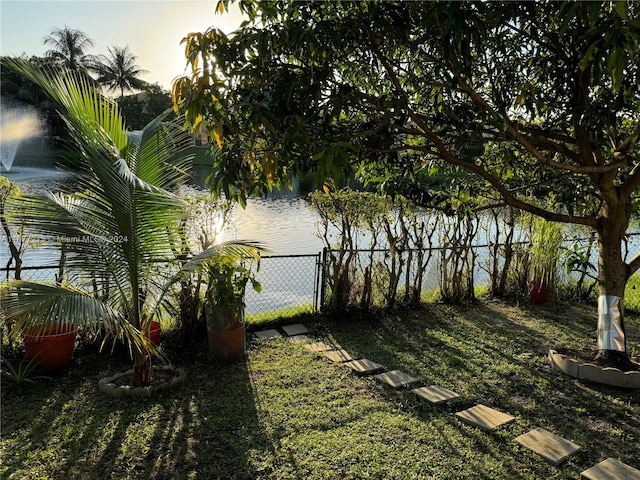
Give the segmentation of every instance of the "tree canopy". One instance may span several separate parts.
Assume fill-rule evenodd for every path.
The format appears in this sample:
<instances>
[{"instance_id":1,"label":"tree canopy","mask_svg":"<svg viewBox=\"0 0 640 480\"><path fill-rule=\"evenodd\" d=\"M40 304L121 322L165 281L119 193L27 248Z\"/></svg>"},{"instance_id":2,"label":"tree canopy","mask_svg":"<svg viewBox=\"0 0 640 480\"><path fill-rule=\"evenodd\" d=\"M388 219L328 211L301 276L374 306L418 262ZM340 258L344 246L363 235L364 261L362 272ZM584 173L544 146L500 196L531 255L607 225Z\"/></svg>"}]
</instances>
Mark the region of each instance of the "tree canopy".
<instances>
[{"instance_id":1,"label":"tree canopy","mask_svg":"<svg viewBox=\"0 0 640 480\"><path fill-rule=\"evenodd\" d=\"M163 90L158 83L145 86L140 93L128 95L117 99L119 108L125 120L127 128L133 130L140 130L154 118L160 115L167 110L171 109L172 105L171 97L169 92Z\"/></svg>"},{"instance_id":2,"label":"tree canopy","mask_svg":"<svg viewBox=\"0 0 640 480\"><path fill-rule=\"evenodd\" d=\"M44 53L46 57L50 58L59 66L80 74L87 75L97 68L98 60L94 55L87 53L87 49L94 47L94 41L83 32L77 29L71 28L65 25L65 27L53 30L44 40L44 45L51 48Z\"/></svg>"},{"instance_id":3,"label":"tree canopy","mask_svg":"<svg viewBox=\"0 0 640 480\"><path fill-rule=\"evenodd\" d=\"M634 211L638 210L640 175L640 5L622 1L564 2L418 2L376 1L308 2L239 0L239 7L250 19L229 36L214 28L189 35L183 40L191 74L178 79L173 86L174 103L193 129L205 128L214 142L211 188L244 202L247 195L267 192L273 185L288 185L296 174L315 171L322 182L353 173L428 204L447 200L447 191L456 193L456 204L478 200L487 208L506 204L550 220L584 225L597 231L600 250L599 283L601 294L622 297L628 276L640 268L640 254L627 260L621 248ZM230 0L220 0L216 8L224 13Z\"/></svg>"},{"instance_id":4,"label":"tree canopy","mask_svg":"<svg viewBox=\"0 0 640 480\"><path fill-rule=\"evenodd\" d=\"M271 182L285 182L300 171L315 169L324 177L358 168L365 159L367 168L379 161L409 176L426 173L432 161L463 167L485 180L508 202L524 207L520 199L533 189L519 190L517 170L527 172L526 183L531 185L531 170L541 179L565 182L593 193L594 176L613 173L626 178L637 161L639 60L640 27L637 10L623 2L556 3L481 2L239 2L251 19L229 38L216 29L188 35L184 40L193 75L178 80L174 86L174 99L187 113L191 126L203 121L218 145L217 160L225 174L219 185L262 188ZM502 146L503 155L479 155L491 145ZM623 188L632 191L640 181L636 171ZM574 222L594 224L591 220L572 218Z\"/></svg>"},{"instance_id":5,"label":"tree canopy","mask_svg":"<svg viewBox=\"0 0 640 480\"><path fill-rule=\"evenodd\" d=\"M102 55L100 58L100 63L97 70L99 74L98 83L106 87L109 92L120 90L120 98L123 98L125 91L144 89L148 84L138 77L147 72L135 63L137 57L131 53L128 46L122 47L115 46L113 47L108 47L108 55Z\"/></svg>"},{"instance_id":6,"label":"tree canopy","mask_svg":"<svg viewBox=\"0 0 640 480\"><path fill-rule=\"evenodd\" d=\"M469 185L491 205L508 204L549 219L586 225L595 229L614 210L624 212L616 222L626 230L632 210L637 205L640 165L637 143L640 132L640 22L638 5L614 2L324 2L240 1L240 7L250 19L229 37L214 28L184 38L191 75L176 80L173 90L174 102L194 129L204 126L215 141L213 188L242 198L245 193L265 193L273 185L288 184L296 174L315 169L322 181L344 174L360 173L428 201L433 197L429 184L437 177L462 191ZM558 209L545 209L534 199L554 192ZM217 7L223 11L229 2L223 1Z\"/></svg>"}]
</instances>

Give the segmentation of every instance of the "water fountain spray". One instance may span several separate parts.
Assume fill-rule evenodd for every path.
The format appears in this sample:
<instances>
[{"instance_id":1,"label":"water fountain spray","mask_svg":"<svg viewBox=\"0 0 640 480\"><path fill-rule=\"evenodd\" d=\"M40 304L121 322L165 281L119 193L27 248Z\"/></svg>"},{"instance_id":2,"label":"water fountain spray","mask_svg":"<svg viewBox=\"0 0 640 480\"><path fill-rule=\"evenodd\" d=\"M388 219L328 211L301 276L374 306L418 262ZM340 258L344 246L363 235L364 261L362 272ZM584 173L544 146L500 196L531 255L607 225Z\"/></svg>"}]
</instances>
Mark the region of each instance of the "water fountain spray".
<instances>
[{"instance_id":1,"label":"water fountain spray","mask_svg":"<svg viewBox=\"0 0 640 480\"><path fill-rule=\"evenodd\" d=\"M28 106L15 106L10 104L3 99L0 99L0 174L3 175L11 170L17 152L21 142L28 139L39 136L42 132L42 123L35 108Z\"/></svg>"}]
</instances>

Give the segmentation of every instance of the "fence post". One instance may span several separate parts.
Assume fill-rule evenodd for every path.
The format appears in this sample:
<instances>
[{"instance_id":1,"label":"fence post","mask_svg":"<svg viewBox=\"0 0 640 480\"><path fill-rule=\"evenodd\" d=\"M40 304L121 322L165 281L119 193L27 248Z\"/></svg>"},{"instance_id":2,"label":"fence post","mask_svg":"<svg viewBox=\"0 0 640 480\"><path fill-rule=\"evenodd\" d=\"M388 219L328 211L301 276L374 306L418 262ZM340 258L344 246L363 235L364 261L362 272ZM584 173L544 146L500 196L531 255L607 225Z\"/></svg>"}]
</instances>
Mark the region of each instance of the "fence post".
<instances>
[{"instance_id":1,"label":"fence post","mask_svg":"<svg viewBox=\"0 0 640 480\"><path fill-rule=\"evenodd\" d=\"M325 246L322 251L322 256L320 261L318 270L320 286L320 301L319 308L322 309L326 303L326 280L327 260L328 250Z\"/></svg>"},{"instance_id":2,"label":"fence post","mask_svg":"<svg viewBox=\"0 0 640 480\"><path fill-rule=\"evenodd\" d=\"M314 280L313 301L313 313L317 313L319 309L319 299L320 291L321 269L321 251L315 256L316 260L316 264Z\"/></svg>"}]
</instances>

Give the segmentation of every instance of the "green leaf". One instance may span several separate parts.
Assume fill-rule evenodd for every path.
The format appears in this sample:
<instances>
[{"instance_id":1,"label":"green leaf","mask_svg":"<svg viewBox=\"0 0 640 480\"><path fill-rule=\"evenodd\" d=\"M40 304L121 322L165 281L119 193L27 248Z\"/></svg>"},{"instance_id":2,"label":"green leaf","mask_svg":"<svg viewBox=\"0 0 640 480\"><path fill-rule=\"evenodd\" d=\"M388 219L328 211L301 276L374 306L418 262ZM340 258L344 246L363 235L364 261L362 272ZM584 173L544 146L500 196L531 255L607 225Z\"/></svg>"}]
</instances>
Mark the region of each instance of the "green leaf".
<instances>
[{"instance_id":1,"label":"green leaf","mask_svg":"<svg viewBox=\"0 0 640 480\"><path fill-rule=\"evenodd\" d=\"M613 2L615 10L618 15L621 19L626 20L628 15L628 9L627 0L620 0L616 1L614 0Z\"/></svg>"},{"instance_id":2,"label":"green leaf","mask_svg":"<svg viewBox=\"0 0 640 480\"><path fill-rule=\"evenodd\" d=\"M591 45L587 50L580 63L580 69L583 71L592 63L594 54L596 53L598 49L600 44L600 39Z\"/></svg>"},{"instance_id":3,"label":"green leaf","mask_svg":"<svg viewBox=\"0 0 640 480\"><path fill-rule=\"evenodd\" d=\"M612 91L616 93L620 90L624 76L624 69L625 69L628 57L626 50L622 48L617 48L612 50L607 59L607 68L612 80Z\"/></svg>"}]
</instances>

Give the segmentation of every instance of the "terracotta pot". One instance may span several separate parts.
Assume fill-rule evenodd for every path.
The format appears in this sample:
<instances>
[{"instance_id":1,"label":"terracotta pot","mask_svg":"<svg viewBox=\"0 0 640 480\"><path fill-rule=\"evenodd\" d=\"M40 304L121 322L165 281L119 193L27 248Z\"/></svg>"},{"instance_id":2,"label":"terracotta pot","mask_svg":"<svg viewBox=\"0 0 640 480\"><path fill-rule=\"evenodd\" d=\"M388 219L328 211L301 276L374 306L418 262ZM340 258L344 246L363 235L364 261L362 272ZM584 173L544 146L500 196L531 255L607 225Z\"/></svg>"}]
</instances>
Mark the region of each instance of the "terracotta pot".
<instances>
[{"instance_id":1,"label":"terracotta pot","mask_svg":"<svg viewBox=\"0 0 640 480\"><path fill-rule=\"evenodd\" d=\"M160 341L161 326L159 322L155 321L152 321L150 326L149 337L152 343L157 346L159 345Z\"/></svg>"},{"instance_id":2,"label":"terracotta pot","mask_svg":"<svg viewBox=\"0 0 640 480\"><path fill-rule=\"evenodd\" d=\"M245 340L245 328L244 324L239 324L239 326L231 330L217 330L208 326L208 332L209 350L212 357L223 360L230 360L239 357L243 352Z\"/></svg>"},{"instance_id":3,"label":"terracotta pot","mask_svg":"<svg viewBox=\"0 0 640 480\"><path fill-rule=\"evenodd\" d=\"M72 326L63 324L61 325L51 325L43 332L39 329L42 327L33 327L25 330L22 335L27 355L32 362L37 365L37 369L44 372L49 372L64 369L69 365L73 353L76 335L76 329Z\"/></svg>"},{"instance_id":4,"label":"terracotta pot","mask_svg":"<svg viewBox=\"0 0 640 480\"><path fill-rule=\"evenodd\" d=\"M544 304L547 302L549 295L549 286L542 285L535 283L531 283L530 288L529 297L531 302L539 305Z\"/></svg>"}]
</instances>

